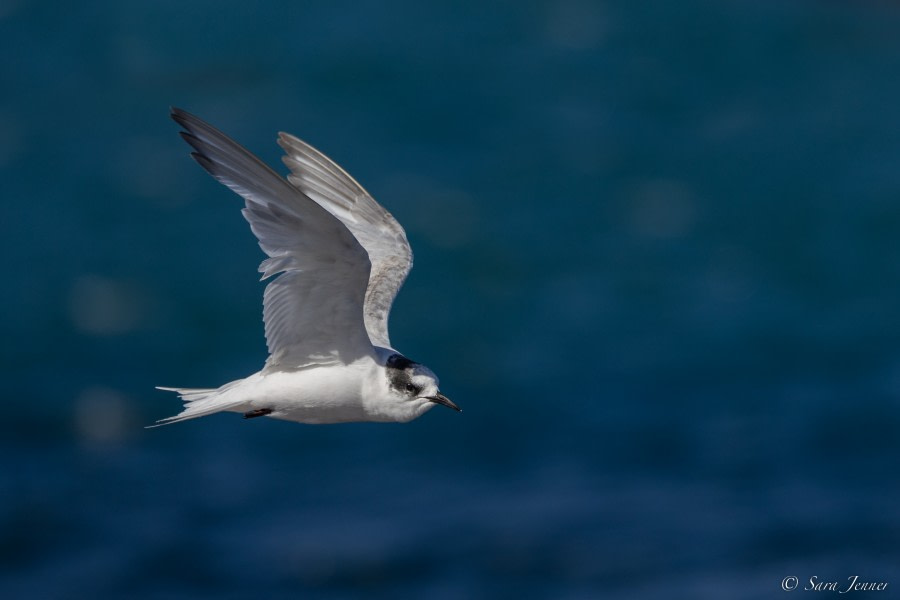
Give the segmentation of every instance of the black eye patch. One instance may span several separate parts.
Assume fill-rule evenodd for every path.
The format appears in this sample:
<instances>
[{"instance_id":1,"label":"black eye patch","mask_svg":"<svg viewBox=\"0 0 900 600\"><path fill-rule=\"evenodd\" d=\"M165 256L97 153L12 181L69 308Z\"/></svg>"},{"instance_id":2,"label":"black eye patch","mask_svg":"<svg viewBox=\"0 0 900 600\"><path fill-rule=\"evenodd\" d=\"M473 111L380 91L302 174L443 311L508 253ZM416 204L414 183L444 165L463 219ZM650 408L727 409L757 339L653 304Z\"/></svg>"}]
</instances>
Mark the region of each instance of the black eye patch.
<instances>
[{"instance_id":1,"label":"black eye patch","mask_svg":"<svg viewBox=\"0 0 900 600\"><path fill-rule=\"evenodd\" d=\"M386 363L388 377L392 388L402 393L418 395L421 391L420 387L411 382L411 373L412 369L417 363L399 354L395 354L390 356Z\"/></svg>"},{"instance_id":2,"label":"black eye patch","mask_svg":"<svg viewBox=\"0 0 900 600\"><path fill-rule=\"evenodd\" d=\"M388 371L388 375L391 387L403 394L417 394L419 391L419 387L412 383L410 373L407 371L392 369Z\"/></svg>"}]
</instances>

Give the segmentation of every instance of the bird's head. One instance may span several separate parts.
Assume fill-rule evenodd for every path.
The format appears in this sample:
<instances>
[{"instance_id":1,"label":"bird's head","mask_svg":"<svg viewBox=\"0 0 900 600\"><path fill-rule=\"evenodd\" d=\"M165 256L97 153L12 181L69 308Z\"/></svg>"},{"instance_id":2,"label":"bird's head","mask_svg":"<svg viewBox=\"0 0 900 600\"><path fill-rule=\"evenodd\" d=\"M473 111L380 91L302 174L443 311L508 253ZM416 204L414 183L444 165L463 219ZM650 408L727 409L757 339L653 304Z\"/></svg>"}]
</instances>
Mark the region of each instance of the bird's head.
<instances>
[{"instance_id":1,"label":"bird's head","mask_svg":"<svg viewBox=\"0 0 900 600\"><path fill-rule=\"evenodd\" d=\"M393 406L394 410L403 416L397 420L411 420L421 415L437 403L457 411L462 411L459 407L439 391L439 381L436 375L427 367L411 360L399 354L395 353L387 357L385 365L389 400Z\"/></svg>"}]
</instances>

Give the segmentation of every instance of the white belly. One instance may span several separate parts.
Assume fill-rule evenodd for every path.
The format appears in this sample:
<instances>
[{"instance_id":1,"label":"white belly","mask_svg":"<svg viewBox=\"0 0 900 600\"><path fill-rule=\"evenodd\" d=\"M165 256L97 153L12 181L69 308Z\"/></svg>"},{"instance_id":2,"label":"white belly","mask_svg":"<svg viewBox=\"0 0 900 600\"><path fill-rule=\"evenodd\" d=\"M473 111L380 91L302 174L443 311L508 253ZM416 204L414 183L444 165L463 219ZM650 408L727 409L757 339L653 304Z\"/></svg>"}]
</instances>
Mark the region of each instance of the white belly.
<instances>
[{"instance_id":1,"label":"white belly","mask_svg":"<svg viewBox=\"0 0 900 600\"><path fill-rule=\"evenodd\" d=\"M289 372L257 373L244 380L234 392L244 398L240 412L251 410L272 410L268 417L313 424L320 424L371 420L367 417L362 398L364 383L371 373L371 365L356 363L349 365L310 368Z\"/></svg>"}]
</instances>

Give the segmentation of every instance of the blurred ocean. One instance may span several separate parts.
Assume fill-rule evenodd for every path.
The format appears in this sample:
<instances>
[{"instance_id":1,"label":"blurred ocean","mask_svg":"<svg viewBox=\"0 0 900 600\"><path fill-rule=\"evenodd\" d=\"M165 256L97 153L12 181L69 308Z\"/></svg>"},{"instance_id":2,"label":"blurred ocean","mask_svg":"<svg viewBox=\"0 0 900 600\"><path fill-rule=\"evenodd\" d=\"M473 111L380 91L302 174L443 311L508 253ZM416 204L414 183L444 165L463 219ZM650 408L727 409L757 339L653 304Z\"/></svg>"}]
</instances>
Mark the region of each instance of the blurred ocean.
<instances>
[{"instance_id":1,"label":"blurred ocean","mask_svg":"<svg viewBox=\"0 0 900 600\"><path fill-rule=\"evenodd\" d=\"M0 301L3 401L0 423L0 598L777 598L785 576L845 583L850 576L890 584L877 598L896 597L900 582L900 14L897 3L794 0L473 2L78 2L0 1L0 192L0 246L7 272ZM239 212L241 201L194 165L166 112L178 105L214 123L280 170L276 132L286 130L321 148L351 173L405 225L417 263L394 308L391 330L396 347L433 368L463 414L438 408L408 425L306 426L227 414L151 431L142 427L179 411L177 399L154 385L212 386L253 373L265 359L257 265L263 257Z\"/></svg>"}]
</instances>

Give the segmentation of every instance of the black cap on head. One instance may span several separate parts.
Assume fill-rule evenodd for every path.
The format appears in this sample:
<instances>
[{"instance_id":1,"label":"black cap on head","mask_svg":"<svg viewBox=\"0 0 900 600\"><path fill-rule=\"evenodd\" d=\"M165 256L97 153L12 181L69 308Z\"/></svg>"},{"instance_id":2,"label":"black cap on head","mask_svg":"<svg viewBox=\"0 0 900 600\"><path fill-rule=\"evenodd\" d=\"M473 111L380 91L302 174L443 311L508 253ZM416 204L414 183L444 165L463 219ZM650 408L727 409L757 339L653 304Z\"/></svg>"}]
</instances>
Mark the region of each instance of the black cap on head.
<instances>
[{"instance_id":1,"label":"black cap on head","mask_svg":"<svg viewBox=\"0 0 900 600\"><path fill-rule=\"evenodd\" d=\"M419 363L411 360L400 354L393 354L387 359L386 366L389 368L401 370L405 370Z\"/></svg>"}]
</instances>

